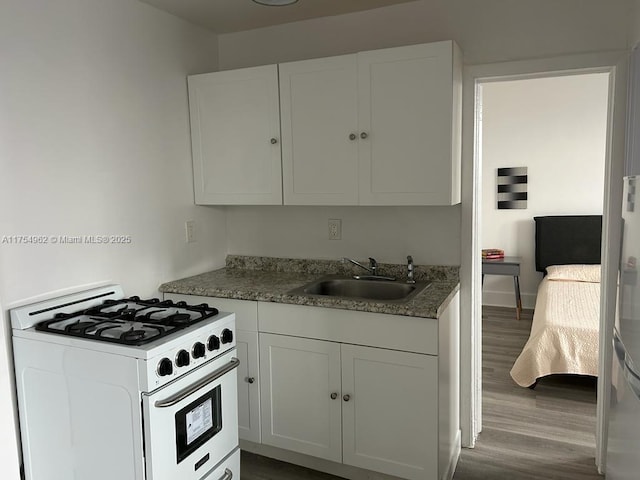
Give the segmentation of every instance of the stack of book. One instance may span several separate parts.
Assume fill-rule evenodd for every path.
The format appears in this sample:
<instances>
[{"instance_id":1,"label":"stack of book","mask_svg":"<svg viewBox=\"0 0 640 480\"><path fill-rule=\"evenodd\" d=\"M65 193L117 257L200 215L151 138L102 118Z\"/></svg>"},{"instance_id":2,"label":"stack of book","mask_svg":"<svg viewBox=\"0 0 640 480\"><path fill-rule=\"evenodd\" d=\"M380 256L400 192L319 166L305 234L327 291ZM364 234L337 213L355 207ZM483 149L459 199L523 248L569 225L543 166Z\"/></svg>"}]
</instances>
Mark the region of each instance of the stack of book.
<instances>
[{"instance_id":1,"label":"stack of book","mask_svg":"<svg viewBox=\"0 0 640 480\"><path fill-rule=\"evenodd\" d=\"M485 259L500 259L504 258L504 250L498 249L483 249L482 252L482 258Z\"/></svg>"}]
</instances>

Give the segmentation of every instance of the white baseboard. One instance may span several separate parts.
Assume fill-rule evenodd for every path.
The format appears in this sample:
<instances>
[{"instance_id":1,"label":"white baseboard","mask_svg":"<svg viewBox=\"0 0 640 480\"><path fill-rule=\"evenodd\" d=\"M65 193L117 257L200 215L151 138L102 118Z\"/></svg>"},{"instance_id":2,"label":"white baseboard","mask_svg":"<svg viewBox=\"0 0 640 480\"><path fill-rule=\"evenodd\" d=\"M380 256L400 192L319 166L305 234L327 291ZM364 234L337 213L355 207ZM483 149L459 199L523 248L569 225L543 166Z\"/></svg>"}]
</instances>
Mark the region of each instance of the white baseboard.
<instances>
[{"instance_id":1,"label":"white baseboard","mask_svg":"<svg viewBox=\"0 0 640 480\"><path fill-rule=\"evenodd\" d=\"M291 463L322 472L352 480L402 480L401 478L381 473L350 466L278 448L243 440L240 440L240 448L246 451L285 462ZM461 452L461 431L458 429L447 468L445 472L440 478L440 480L452 480Z\"/></svg>"},{"instance_id":2,"label":"white baseboard","mask_svg":"<svg viewBox=\"0 0 640 480\"><path fill-rule=\"evenodd\" d=\"M515 308L516 303L515 294L513 291L502 292L498 291L483 291L482 300L483 305L491 306L510 307ZM536 294L528 293L521 293L522 305L524 309L533 309L535 305Z\"/></svg>"},{"instance_id":3,"label":"white baseboard","mask_svg":"<svg viewBox=\"0 0 640 480\"><path fill-rule=\"evenodd\" d=\"M337 463L327 460L298 453L262 444L240 440L240 449L246 451L278 460L294 464L340 477L350 480L402 480L401 478L372 471Z\"/></svg>"}]
</instances>

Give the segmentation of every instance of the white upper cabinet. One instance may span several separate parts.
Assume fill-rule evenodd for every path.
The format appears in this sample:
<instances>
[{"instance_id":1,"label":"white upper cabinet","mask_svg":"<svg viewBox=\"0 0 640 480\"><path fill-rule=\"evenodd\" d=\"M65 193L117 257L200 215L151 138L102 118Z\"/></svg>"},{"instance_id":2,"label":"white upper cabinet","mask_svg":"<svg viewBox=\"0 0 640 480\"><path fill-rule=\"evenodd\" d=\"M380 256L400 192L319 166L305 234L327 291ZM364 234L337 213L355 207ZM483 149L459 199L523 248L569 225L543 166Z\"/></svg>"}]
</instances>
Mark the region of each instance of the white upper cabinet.
<instances>
[{"instance_id":1,"label":"white upper cabinet","mask_svg":"<svg viewBox=\"0 0 640 480\"><path fill-rule=\"evenodd\" d=\"M452 205L460 202L461 96L461 53L453 40L378 50L347 55L199 75L189 77L189 88L196 204L368 205Z\"/></svg>"},{"instance_id":2,"label":"white upper cabinet","mask_svg":"<svg viewBox=\"0 0 640 480\"><path fill-rule=\"evenodd\" d=\"M358 126L360 131L359 148L359 197L361 205L450 205L460 203L461 61L459 49L453 41L441 42L358 53Z\"/></svg>"},{"instance_id":3,"label":"white upper cabinet","mask_svg":"<svg viewBox=\"0 0 640 480\"><path fill-rule=\"evenodd\" d=\"M291 205L358 205L357 55L343 56L279 64L280 78L284 203Z\"/></svg>"},{"instance_id":4,"label":"white upper cabinet","mask_svg":"<svg viewBox=\"0 0 640 480\"><path fill-rule=\"evenodd\" d=\"M350 55L280 64L280 77L284 203L295 205L448 205L460 202L461 54L453 41L377 50Z\"/></svg>"},{"instance_id":5,"label":"white upper cabinet","mask_svg":"<svg viewBox=\"0 0 640 480\"><path fill-rule=\"evenodd\" d=\"M282 204L280 130L278 76L276 64L258 67L196 75L188 77L195 196L196 204L219 204L266 205Z\"/></svg>"}]
</instances>

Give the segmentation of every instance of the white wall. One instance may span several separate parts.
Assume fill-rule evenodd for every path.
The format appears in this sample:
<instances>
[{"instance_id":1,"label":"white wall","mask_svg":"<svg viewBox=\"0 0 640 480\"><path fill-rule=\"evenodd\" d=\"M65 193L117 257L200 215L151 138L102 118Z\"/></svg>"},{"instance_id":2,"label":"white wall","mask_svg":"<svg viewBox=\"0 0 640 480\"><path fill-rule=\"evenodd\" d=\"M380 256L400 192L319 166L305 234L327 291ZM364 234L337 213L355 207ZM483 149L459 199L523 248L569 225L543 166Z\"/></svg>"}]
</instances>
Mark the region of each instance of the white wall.
<instances>
[{"instance_id":1,"label":"white wall","mask_svg":"<svg viewBox=\"0 0 640 480\"><path fill-rule=\"evenodd\" d=\"M338 259L345 256L365 260L370 256L383 263L406 263L406 255L412 255L417 264L459 265L460 239L457 235L460 223L460 205L451 207L269 207L233 207L228 210L227 222L229 253L283 257ZM328 221L331 217L342 219L342 240L328 240ZM430 250L427 245L448 246Z\"/></svg>"},{"instance_id":2,"label":"white wall","mask_svg":"<svg viewBox=\"0 0 640 480\"><path fill-rule=\"evenodd\" d=\"M524 308L533 308L538 284L543 275L535 271L534 216L562 214L602 214L603 207L608 88L609 74L579 75L487 83L482 85L482 248L503 248L507 255L522 257L520 281ZM503 167L522 167L528 167L528 203L526 209L497 210L496 169ZM484 281L483 305L514 306L513 280L509 277L487 276Z\"/></svg>"},{"instance_id":3,"label":"white wall","mask_svg":"<svg viewBox=\"0 0 640 480\"><path fill-rule=\"evenodd\" d=\"M461 46L467 64L626 48L627 40L624 24L628 15L628 2L624 0L602 2L595 0L545 0L534 2L514 2L510 0L457 0L431 0L412 2L385 8L332 17L328 17L219 36L219 63L222 70L354 52L364 50L454 38ZM350 255L365 257L373 251L390 261L401 261L409 243L418 262L460 264L460 213L457 207L447 209L421 208L391 211L373 207L345 211L345 231L353 225L366 225L349 232L349 237L340 243L327 243L326 236L329 210L316 207L274 209L249 208L228 210L229 253L309 257ZM247 232L254 232L256 223L261 224L260 235L247 236Z\"/></svg>"},{"instance_id":4,"label":"white wall","mask_svg":"<svg viewBox=\"0 0 640 480\"><path fill-rule=\"evenodd\" d=\"M628 43L631 48L640 41L640 0L631 0L631 11L629 17L629 22Z\"/></svg>"},{"instance_id":5,"label":"white wall","mask_svg":"<svg viewBox=\"0 0 640 480\"><path fill-rule=\"evenodd\" d=\"M219 36L220 69L227 69L340 54L385 47L453 39L461 46L467 64L485 63L518 59L548 57L572 53L614 50L626 47L629 0L538 0L534 2L505 0L421 0L362 12L303 21Z\"/></svg>"},{"instance_id":6,"label":"white wall","mask_svg":"<svg viewBox=\"0 0 640 480\"><path fill-rule=\"evenodd\" d=\"M217 36L133 0L2 0L0 6L0 235L131 235L130 245L19 245L0 242L0 295L5 309L31 296L101 281L121 282L127 292L153 296L160 282L201 272L223 264L226 251L224 210L194 206L192 181L186 75L217 69ZM16 480L18 469L13 427L8 320L5 316L0 333L0 478ZM184 240L184 222L189 218L197 221L197 243L187 245Z\"/></svg>"}]
</instances>

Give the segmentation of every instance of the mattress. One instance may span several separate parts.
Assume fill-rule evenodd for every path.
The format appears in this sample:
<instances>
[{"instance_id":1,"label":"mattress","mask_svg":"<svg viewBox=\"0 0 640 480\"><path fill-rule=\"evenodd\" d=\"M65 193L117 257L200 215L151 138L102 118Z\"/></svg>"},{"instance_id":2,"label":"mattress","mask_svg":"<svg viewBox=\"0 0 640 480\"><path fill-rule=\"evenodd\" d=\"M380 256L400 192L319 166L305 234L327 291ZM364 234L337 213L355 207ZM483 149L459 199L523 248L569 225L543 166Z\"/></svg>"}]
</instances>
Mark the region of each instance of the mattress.
<instances>
[{"instance_id":1,"label":"mattress","mask_svg":"<svg viewBox=\"0 0 640 480\"><path fill-rule=\"evenodd\" d=\"M534 384L538 378L552 374L575 374L597 376L598 364L600 283L580 281L549 280L546 276L539 286L530 336L521 353L514 364L510 373L516 384L525 387Z\"/></svg>"}]
</instances>

